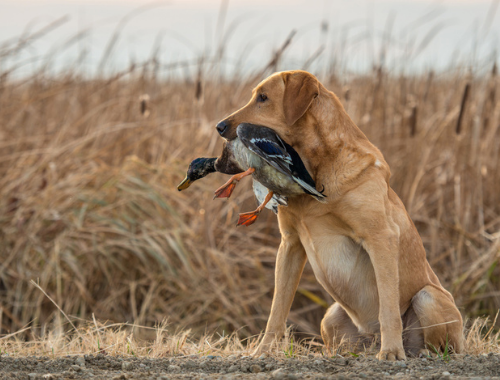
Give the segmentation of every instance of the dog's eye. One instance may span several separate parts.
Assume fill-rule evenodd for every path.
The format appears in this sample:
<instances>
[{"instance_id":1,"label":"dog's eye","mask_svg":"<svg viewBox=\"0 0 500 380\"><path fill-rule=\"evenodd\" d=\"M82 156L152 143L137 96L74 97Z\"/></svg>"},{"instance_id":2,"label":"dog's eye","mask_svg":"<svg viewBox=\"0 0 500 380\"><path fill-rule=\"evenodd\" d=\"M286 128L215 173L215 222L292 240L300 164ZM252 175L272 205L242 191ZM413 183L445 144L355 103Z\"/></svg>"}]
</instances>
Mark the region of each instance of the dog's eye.
<instances>
[{"instance_id":1,"label":"dog's eye","mask_svg":"<svg viewBox=\"0 0 500 380\"><path fill-rule=\"evenodd\" d=\"M268 100L267 95L263 94L259 94L258 98L257 99L258 102L263 102L267 100L267 98Z\"/></svg>"}]
</instances>

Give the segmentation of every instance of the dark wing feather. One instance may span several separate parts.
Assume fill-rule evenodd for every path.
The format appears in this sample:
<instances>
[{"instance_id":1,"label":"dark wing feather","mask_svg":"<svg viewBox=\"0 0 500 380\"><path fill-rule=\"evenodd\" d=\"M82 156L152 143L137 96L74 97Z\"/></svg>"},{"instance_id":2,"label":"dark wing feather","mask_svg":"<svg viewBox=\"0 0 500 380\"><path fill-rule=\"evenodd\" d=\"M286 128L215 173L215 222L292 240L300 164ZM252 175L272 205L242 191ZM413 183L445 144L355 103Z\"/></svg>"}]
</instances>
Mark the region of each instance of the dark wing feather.
<instances>
[{"instance_id":1,"label":"dark wing feather","mask_svg":"<svg viewBox=\"0 0 500 380\"><path fill-rule=\"evenodd\" d=\"M270 128L248 124L240 124L237 129L237 134L240 139L247 148L262 158L270 165L284 174L288 175L303 188L305 192L316 197L318 199L322 199L326 197L315 189L315 183L297 152L289 145L285 142Z\"/></svg>"},{"instance_id":2,"label":"dark wing feather","mask_svg":"<svg viewBox=\"0 0 500 380\"><path fill-rule=\"evenodd\" d=\"M271 156L282 156L284 153L276 143L268 140L260 139L251 139L251 140L255 145L257 147L263 151L266 155Z\"/></svg>"},{"instance_id":3,"label":"dark wing feather","mask_svg":"<svg viewBox=\"0 0 500 380\"><path fill-rule=\"evenodd\" d=\"M316 185L313 179L307 170L305 166L298 153L289 145L283 141L283 143L287 151L290 155L292 160L291 171L292 178L303 188L305 192L315 197L319 200L326 198L322 193L316 190Z\"/></svg>"},{"instance_id":4,"label":"dark wing feather","mask_svg":"<svg viewBox=\"0 0 500 380\"><path fill-rule=\"evenodd\" d=\"M256 126L249 124L240 124L237 129L237 135L246 147L251 151L266 161L270 165L284 174L291 176L290 164L292 164L292 160L285 147L282 140L278 137L274 131L266 127Z\"/></svg>"}]
</instances>

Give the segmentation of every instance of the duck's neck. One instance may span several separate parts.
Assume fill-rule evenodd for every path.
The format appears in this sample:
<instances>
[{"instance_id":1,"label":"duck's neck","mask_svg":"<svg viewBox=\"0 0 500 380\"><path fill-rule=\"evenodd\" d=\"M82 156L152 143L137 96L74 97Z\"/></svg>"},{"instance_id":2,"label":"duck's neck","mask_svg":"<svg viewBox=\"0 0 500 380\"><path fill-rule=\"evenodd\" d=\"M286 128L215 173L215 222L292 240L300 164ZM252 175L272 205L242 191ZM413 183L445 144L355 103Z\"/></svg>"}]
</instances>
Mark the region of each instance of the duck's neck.
<instances>
[{"instance_id":1,"label":"duck's neck","mask_svg":"<svg viewBox=\"0 0 500 380\"><path fill-rule=\"evenodd\" d=\"M204 173L205 173L204 177L205 176L209 174L213 173L217 171L215 165L217 158L218 157L213 157L215 158L207 158L206 160Z\"/></svg>"},{"instance_id":2,"label":"duck's neck","mask_svg":"<svg viewBox=\"0 0 500 380\"><path fill-rule=\"evenodd\" d=\"M214 164L215 170L221 173L232 175L240 173L245 170L239 166L234 157L235 152L233 146L239 139L235 139L237 140L232 140L225 143L220 157L216 159Z\"/></svg>"}]
</instances>

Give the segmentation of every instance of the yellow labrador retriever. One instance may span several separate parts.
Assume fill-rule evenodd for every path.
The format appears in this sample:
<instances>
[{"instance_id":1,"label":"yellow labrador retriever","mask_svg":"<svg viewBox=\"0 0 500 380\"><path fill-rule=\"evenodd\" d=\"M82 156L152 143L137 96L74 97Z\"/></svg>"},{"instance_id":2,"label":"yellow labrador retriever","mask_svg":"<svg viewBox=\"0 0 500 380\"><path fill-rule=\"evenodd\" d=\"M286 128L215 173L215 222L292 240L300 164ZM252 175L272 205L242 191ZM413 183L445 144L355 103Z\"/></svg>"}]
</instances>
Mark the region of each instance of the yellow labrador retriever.
<instances>
[{"instance_id":1,"label":"yellow labrador retriever","mask_svg":"<svg viewBox=\"0 0 500 380\"><path fill-rule=\"evenodd\" d=\"M464 350L462 319L451 294L445 290L428 263L421 239L403 204L389 184L390 170L382 154L367 138L349 117L335 94L329 91L310 73L303 71L289 71L274 74L255 87L249 103L217 124L217 130L228 142L236 137L236 128L241 122L269 126L298 152L318 187L324 186L327 203L320 203L307 195L290 198L287 207L280 207L278 217L282 240L277 255L274 298L264 338L254 354L268 350L274 339L280 338L285 330L287 317L305 264L308 259L318 281L336 301L327 311L321 325L322 338L327 346L338 344L341 340L354 344L364 344L381 334L379 360L405 360L405 350L413 355L444 348L447 343L456 353Z\"/></svg>"}]
</instances>

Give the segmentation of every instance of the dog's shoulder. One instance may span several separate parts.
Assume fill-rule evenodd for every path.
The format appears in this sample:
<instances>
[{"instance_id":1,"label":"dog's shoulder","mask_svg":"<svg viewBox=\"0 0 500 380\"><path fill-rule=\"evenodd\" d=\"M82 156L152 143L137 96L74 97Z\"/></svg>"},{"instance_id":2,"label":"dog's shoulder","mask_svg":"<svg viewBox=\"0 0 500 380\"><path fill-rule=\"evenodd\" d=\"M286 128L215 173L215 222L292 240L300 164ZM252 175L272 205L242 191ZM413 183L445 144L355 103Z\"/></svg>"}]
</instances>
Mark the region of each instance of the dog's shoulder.
<instances>
[{"instance_id":1,"label":"dog's shoulder","mask_svg":"<svg viewBox=\"0 0 500 380\"><path fill-rule=\"evenodd\" d=\"M344 188L344 192L350 188L354 188L367 181L377 181L381 180L388 185L391 173L389 167L382 154L376 147L367 141L359 142L346 140L336 143L334 149L335 152L332 161L333 166L332 177L335 181L338 188Z\"/></svg>"}]
</instances>

